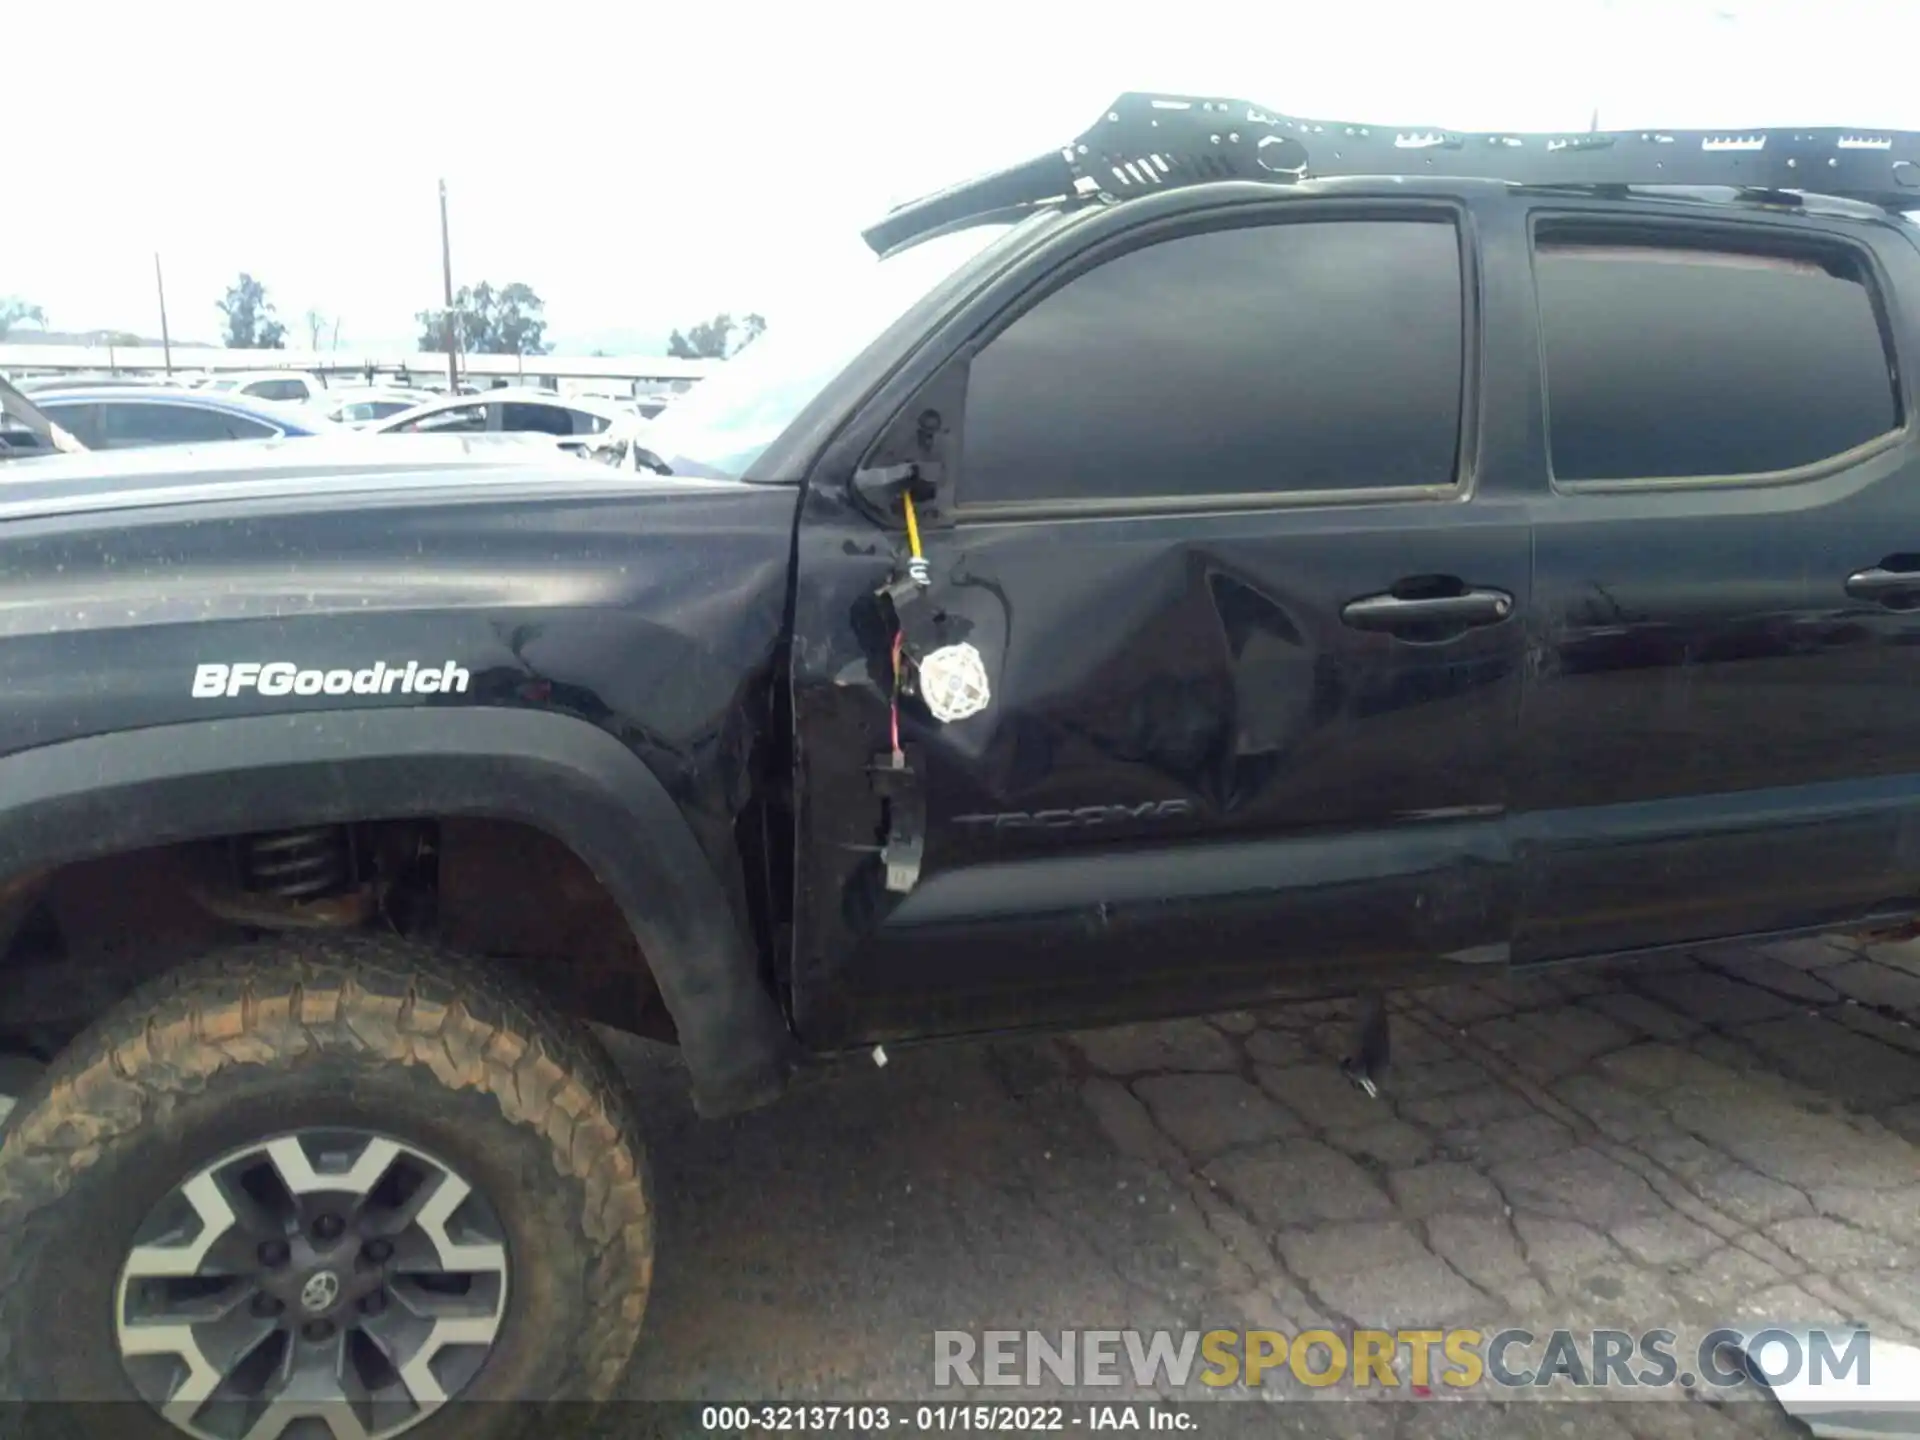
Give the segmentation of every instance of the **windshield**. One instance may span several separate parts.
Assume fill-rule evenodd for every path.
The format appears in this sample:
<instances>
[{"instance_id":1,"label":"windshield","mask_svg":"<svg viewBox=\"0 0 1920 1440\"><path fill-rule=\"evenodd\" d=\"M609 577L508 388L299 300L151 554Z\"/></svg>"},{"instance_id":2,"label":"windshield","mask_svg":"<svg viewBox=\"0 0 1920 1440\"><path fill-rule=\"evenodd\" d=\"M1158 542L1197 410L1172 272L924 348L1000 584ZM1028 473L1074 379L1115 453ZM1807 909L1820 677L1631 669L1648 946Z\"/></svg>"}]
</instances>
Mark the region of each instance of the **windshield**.
<instances>
[{"instance_id":1,"label":"windshield","mask_svg":"<svg viewBox=\"0 0 1920 1440\"><path fill-rule=\"evenodd\" d=\"M854 265L846 285L822 285L822 293L795 313L778 313L764 335L674 400L648 428L642 442L676 474L737 479L832 378L919 299L1010 230L1010 225L989 225L930 240L887 260Z\"/></svg>"}]
</instances>

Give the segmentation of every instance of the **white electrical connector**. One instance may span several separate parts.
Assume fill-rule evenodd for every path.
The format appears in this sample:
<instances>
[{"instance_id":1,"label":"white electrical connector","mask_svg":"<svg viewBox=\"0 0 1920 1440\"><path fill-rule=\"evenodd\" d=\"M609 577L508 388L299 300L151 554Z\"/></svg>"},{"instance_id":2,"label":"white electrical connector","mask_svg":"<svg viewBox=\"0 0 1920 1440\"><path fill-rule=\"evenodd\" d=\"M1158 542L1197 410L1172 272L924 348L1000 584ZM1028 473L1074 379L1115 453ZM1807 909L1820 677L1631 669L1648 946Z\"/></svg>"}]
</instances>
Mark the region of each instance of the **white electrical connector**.
<instances>
[{"instance_id":1,"label":"white electrical connector","mask_svg":"<svg viewBox=\"0 0 1920 1440\"><path fill-rule=\"evenodd\" d=\"M944 724L967 718L987 708L991 700L991 691L984 661L980 653L971 643L961 642L943 646L922 657L917 665L920 694L935 718Z\"/></svg>"},{"instance_id":2,"label":"white electrical connector","mask_svg":"<svg viewBox=\"0 0 1920 1440\"><path fill-rule=\"evenodd\" d=\"M876 1067L884 1068L889 1061L883 1045L874 1045L872 1052L872 1057Z\"/></svg>"}]
</instances>

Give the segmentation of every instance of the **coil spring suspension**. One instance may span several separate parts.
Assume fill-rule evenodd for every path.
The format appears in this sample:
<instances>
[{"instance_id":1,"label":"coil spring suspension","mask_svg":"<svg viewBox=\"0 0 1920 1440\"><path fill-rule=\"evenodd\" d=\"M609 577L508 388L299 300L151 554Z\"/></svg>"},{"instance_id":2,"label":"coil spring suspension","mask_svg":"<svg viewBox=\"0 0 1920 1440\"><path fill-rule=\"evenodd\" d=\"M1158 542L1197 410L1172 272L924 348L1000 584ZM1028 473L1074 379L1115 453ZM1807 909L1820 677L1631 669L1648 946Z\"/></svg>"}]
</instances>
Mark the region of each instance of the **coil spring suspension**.
<instances>
[{"instance_id":1,"label":"coil spring suspension","mask_svg":"<svg viewBox=\"0 0 1920 1440\"><path fill-rule=\"evenodd\" d=\"M246 889L258 893L267 893L289 900L304 899L345 889L352 876L352 856L346 827L328 826L256 836L245 842L243 861Z\"/></svg>"}]
</instances>

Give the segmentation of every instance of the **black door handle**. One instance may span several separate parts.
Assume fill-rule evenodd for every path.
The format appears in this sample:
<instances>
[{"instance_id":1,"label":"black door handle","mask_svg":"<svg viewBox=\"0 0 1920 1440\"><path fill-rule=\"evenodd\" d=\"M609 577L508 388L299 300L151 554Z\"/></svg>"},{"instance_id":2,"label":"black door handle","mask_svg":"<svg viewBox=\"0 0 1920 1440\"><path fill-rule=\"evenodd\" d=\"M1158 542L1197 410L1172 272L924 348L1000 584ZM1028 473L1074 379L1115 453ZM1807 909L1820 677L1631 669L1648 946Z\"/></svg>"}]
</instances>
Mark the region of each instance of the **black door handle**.
<instances>
[{"instance_id":1,"label":"black door handle","mask_svg":"<svg viewBox=\"0 0 1920 1440\"><path fill-rule=\"evenodd\" d=\"M1901 571L1875 566L1856 572L1848 577L1844 587L1847 594L1855 598L1887 604L1904 598L1909 599L1920 596L1920 571Z\"/></svg>"},{"instance_id":2,"label":"black door handle","mask_svg":"<svg viewBox=\"0 0 1920 1440\"><path fill-rule=\"evenodd\" d=\"M1346 604L1340 613L1345 623L1362 630L1392 632L1467 628L1498 623L1512 614L1512 595L1495 589L1466 588L1455 594L1403 598L1390 592L1359 598Z\"/></svg>"}]
</instances>

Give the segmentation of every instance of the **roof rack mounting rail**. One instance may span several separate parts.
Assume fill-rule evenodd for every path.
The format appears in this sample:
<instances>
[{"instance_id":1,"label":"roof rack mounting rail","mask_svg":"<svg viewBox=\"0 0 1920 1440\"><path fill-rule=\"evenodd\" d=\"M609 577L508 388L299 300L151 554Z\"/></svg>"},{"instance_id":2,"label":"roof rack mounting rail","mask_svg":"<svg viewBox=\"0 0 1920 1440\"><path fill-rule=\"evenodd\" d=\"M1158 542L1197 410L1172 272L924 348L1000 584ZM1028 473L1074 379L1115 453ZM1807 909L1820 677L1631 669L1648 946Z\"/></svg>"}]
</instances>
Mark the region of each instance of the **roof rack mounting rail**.
<instances>
[{"instance_id":1,"label":"roof rack mounting rail","mask_svg":"<svg viewBox=\"0 0 1920 1440\"><path fill-rule=\"evenodd\" d=\"M1060 201L1123 198L1179 186L1229 179L1287 182L1334 176L1467 177L1543 186L1720 186L1767 192L1801 191L1847 198L1896 211L1920 210L1920 132L1839 128L1768 128L1736 131L1658 130L1539 133L1468 132L1301 119L1238 100L1132 92L1121 95L1092 127L1065 148L900 206L863 233L870 247L882 255L938 234L1024 213Z\"/></svg>"}]
</instances>

